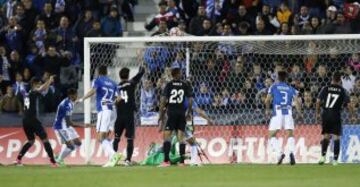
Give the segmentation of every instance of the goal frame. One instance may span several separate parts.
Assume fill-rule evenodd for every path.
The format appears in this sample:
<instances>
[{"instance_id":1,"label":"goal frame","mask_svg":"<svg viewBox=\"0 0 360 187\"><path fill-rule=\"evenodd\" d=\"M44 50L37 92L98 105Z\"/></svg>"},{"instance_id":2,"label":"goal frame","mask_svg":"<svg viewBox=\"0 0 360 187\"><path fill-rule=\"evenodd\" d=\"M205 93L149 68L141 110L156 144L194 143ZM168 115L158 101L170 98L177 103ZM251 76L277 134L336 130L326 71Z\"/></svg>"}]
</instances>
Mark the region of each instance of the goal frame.
<instances>
[{"instance_id":1,"label":"goal frame","mask_svg":"<svg viewBox=\"0 0 360 187\"><path fill-rule=\"evenodd\" d=\"M85 95L91 88L91 80L90 49L90 43L113 43L150 42L218 42L224 42L259 41L310 41L333 40L351 40L360 39L360 34L339 34L327 35L321 34L323 35L280 35L258 36L187 36L175 37L171 36L163 37L88 37L84 38L84 72L83 74L84 92ZM89 124L91 123L91 100L84 100L84 140L85 160L85 164L90 164L91 158L91 154L92 150L90 150L91 138L91 128ZM187 59L187 67L190 63ZM188 49L186 54L189 55ZM188 73L188 68L187 69L187 75Z\"/></svg>"}]
</instances>

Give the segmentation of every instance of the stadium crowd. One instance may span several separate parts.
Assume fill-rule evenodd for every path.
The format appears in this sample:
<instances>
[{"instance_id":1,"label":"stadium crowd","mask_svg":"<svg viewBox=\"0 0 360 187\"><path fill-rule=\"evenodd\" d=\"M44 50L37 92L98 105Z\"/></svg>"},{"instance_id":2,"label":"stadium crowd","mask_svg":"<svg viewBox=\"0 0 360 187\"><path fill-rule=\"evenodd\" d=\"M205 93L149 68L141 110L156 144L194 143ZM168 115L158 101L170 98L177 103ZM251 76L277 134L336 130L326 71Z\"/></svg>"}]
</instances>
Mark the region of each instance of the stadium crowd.
<instances>
[{"instance_id":1,"label":"stadium crowd","mask_svg":"<svg viewBox=\"0 0 360 187\"><path fill-rule=\"evenodd\" d=\"M136 4L137 0L0 0L1 9L0 14L0 81L1 91L0 112L21 113L21 98L28 88L28 82L34 75L45 80L52 74L56 75L56 81L44 95L44 112L53 112L68 87L77 87L81 73L83 57L82 45L84 37L121 37L123 32L121 17L128 21L134 21L133 8ZM149 31L153 31L153 36L168 33L172 27L177 27L188 34L200 36L276 35L307 34L335 34L360 33L359 1L349 0L196 0L166 0L159 3L159 12L144 27ZM290 81L301 93L303 99L304 107L313 108L315 99L320 87L329 83L329 74L335 70L344 71L343 85L351 94L352 104L359 105L360 83L359 77L360 65L359 53L343 54L288 56L266 56L250 54L241 55L235 54L230 55L220 50L215 50L208 53L201 53L205 46L200 43L194 43L192 47L190 68L196 95L195 99L199 106L207 110L222 109L263 108L263 101L269 87L276 77L275 72L280 69L286 69L290 75ZM149 74L143 84L141 91L141 111L144 116L157 110L158 100L161 88L169 78L169 67L175 63L182 65L185 61L184 51L177 52L169 57L165 48L155 49L148 48L144 56Z\"/></svg>"}]
</instances>

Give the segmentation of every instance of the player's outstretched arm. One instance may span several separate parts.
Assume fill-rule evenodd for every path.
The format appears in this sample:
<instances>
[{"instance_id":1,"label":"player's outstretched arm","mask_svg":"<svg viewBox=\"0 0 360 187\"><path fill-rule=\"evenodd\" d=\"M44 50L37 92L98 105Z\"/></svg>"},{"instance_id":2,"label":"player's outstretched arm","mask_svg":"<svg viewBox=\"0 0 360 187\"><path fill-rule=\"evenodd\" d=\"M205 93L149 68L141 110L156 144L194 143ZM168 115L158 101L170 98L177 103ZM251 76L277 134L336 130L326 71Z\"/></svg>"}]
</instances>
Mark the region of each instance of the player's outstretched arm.
<instances>
[{"instance_id":1,"label":"player's outstretched arm","mask_svg":"<svg viewBox=\"0 0 360 187\"><path fill-rule=\"evenodd\" d=\"M53 76L49 76L51 77L43 84L37 89L35 90L39 92L43 92L43 91L47 90L54 81L55 75L51 75Z\"/></svg>"},{"instance_id":2,"label":"player's outstretched arm","mask_svg":"<svg viewBox=\"0 0 360 187\"><path fill-rule=\"evenodd\" d=\"M79 101L76 102L82 102L87 99L91 97L96 93L96 89L92 88L90 89L92 90L88 90L90 91L86 93L85 96L77 100Z\"/></svg>"},{"instance_id":3,"label":"player's outstretched arm","mask_svg":"<svg viewBox=\"0 0 360 187\"><path fill-rule=\"evenodd\" d=\"M316 119L319 123L320 119L320 114L321 100L318 98L316 102Z\"/></svg>"},{"instance_id":4,"label":"player's outstretched arm","mask_svg":"<svg viewBox=\"0 0 360 187\"><path fill-rule=\"evenodd\" d=\"M265 111L266 109L265 113L266 117L270 116L270 111L271 113L270 107L272 100L273 99L271 94L268 94L265 100Z\"/></svg>"},{"instance_id":5,"label":"player's outstretched arm","mask_svg":"<svg viewBox=\"0 0 360 187\"><path fill-rule=\"evenodd\" d=\"M205 111L199 108L195 108L195 112L199 114L199 116L207 120L209 125L213 125L214 124L212 119L207 115Z\"/></svg>"},{"instance_id":6,"label":"player's outstretched arm","mask_svg":"<svg viewBox=\"0 0 360 187\"><path fill-rule=\"evenodd\" d=\"M159 131L162 131L164 128L164 119L165 113L166 97L164 96L162 96L160 100L159 116L159 127L160 125Z\"/></svg>"},{"instance_id":7,"label":"player's outstretched arm","mask_svg":"<svg viewBox=\"0 0 360 187\"><path fill-rule=\"evenodd\" d=\"M303 119L303 114L301 104L301 98L297 96L294 98L294 102L297 113L300 119Z\"/></svg>"}]
</instances>

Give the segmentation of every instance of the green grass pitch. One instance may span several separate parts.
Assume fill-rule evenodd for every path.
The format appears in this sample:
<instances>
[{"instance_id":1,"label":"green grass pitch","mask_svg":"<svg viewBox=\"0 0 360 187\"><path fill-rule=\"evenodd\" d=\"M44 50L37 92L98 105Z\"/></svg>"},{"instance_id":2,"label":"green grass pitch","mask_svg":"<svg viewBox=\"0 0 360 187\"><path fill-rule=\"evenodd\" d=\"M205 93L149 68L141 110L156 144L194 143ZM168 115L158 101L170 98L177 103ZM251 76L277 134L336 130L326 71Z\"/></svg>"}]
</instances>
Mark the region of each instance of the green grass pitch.
<instances>
[{"instance_id":1,"label":"green grass pitch","mask_svg":"<svg viewBox=\"0 0 360 187\"><path fill-rule=\"evenodd\" d=\"M145 167L136 166L132 167L100 168L102 167L79 167L51 168L47 166L30 166L18 167L12 166L0 167L0 186L5 187L91 187L194 187L235 187L239 186L244 187L341 187L360 187L360 166L356 164L347 164L335 166L328 165L322 166L306 164L293 166L285 165L280 166L272 165L250 165L240 164L238 165L215 165L199 167L173 167L167 168Z\"/></svg>"}]
</instances>

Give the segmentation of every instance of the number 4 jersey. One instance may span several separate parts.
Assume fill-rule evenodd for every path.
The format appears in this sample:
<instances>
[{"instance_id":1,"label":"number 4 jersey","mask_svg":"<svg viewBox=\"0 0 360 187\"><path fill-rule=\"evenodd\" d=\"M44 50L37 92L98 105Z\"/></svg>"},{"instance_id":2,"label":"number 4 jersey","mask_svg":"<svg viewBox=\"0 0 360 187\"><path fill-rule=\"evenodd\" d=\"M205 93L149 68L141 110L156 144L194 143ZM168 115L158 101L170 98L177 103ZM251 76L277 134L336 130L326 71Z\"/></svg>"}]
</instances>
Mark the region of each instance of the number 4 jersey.
<instances>
[{"instance_id":1,"label":"number 4 jersey","mask_svg":"<svg viewBox=\"0 0 360 187\"><path fill-rule=\"evenodd\" d=\"M189 84L183 81L179 80L172 80L166 85L163 91L162 96L166 97L167 101L167 106L168 112L184 112L186 111L185 102L185 98L189 98L193 97L193 93L192 88Z\"/></svg>"},{"instance_id":2,"label":"number 4 jersey","mask_svg":"<svg viewBox=\"0 0 360 187\"><path fill-rule=\"evenodd\" d=\"M344 88L339 85L332 85L334 84L327 86L322 88L318 96L318 98L321 102L321 106L323 109L323 115L329 116L336 117L340 119L341 112L343 105L349 103L349 97L347 92Z\"/></svg>"},{"instance_id":3,"label":"number 4 jersey","mask_svg":"<svg viewBox=\"0 0 360 187\"><path fill-rule=\"evenodd\" d=\"M38 119L39 115L39 106L40 108L39 102L41 95L39 92L30 90L29 93L25 94L24 101L23 99L24 110L24 114L23 118L26 119Z\"/></svg>"}]
</instances>

